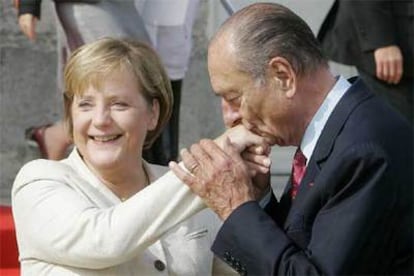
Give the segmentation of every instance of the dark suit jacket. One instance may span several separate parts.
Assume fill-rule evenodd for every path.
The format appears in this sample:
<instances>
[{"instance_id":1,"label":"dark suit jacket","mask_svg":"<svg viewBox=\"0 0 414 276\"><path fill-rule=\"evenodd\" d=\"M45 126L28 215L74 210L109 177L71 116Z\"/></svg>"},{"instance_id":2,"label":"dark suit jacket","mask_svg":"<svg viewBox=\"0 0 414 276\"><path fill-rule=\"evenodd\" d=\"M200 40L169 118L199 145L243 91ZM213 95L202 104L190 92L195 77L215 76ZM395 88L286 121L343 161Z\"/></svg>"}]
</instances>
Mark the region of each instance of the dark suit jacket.
<instances>
[{"instance_id":1,"label":"dark suit jacket","mask_svg":"<svg viewBox=\"0 0 414 276\"><path fill-rule=\"evenodd\" d=\"M404 62L404 77L414 77L413 71L414 43L414 0L336 0L333 5L319 30L318 37L322 44L323 49L328 58L337 62L355 66L360 70L375 75L375 64L373 52L378 48L391 45L398 45L402 51Z\"/></svg>"},{"instance_id":2,"label":"dark suit jacket","mask_svg":"<svg viewBox=\"0 0 414 276\"><path fill-rule=\"evenodd\" d=\"M363 82L359 80L354 83L335 108L322 132L308 165L295 200L290 203L289 184L280 204L273 200L266 208L266 212L255 202L248 202L236 209L224 223L217 236L212 248L215 254L243 274L254 275L310 275L315 274L338 275L365 275L380 274L385 275L413 273L413 130L400 116L378 97L368 91Z\"/></svg>"}]
</instances>

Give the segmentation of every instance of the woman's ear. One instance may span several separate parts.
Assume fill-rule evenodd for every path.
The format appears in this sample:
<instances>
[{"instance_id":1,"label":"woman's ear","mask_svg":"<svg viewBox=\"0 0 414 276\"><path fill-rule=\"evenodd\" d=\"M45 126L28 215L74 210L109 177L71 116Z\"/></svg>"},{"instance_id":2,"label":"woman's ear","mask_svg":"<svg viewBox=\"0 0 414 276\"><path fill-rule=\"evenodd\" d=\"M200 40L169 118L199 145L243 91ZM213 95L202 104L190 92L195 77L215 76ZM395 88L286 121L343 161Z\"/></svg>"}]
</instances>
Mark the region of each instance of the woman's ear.
<instances>
[{"instance_id":1,"label":"woman's ear","mask_svg":"<svg viewBox=\"0 0 414 276\"><path fill-rule=\"evenodd\" d=\"M296 92L296 74L288 60L282 57L275 57L270 60L268 64L270 72L270 76L274 79L279 90L284 91L286 96L290 98L293 97Z\"/></svg>"},{"instance_id":2,"label":"woman's ear","mask_svg":"<svg viewBox=\"0 0 414 276\"><path fill-rule=\"evenodd\" d=\"M148 124L148 130L153 130L157 127L160 111L160 107L159 102L157 99L153 99L152 104L150 107L151 108L150 113L151 113L150 116Z\"/></svg>"}]
</instances>

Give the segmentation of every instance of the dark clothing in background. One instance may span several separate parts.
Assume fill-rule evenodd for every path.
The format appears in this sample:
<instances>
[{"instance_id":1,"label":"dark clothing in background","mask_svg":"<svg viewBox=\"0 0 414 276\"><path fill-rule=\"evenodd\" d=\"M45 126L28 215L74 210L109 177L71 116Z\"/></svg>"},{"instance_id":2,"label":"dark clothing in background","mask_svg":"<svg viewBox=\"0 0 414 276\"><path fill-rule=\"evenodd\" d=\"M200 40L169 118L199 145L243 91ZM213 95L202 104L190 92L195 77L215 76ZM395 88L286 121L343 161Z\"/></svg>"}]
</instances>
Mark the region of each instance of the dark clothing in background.
<instances>
[{"instance_id":1,"label":"dark clothing in background","mask_svg":"<svg viewBox=\"0 0 414 276\"><path fill-rule=\"evenodd\" d=\"M181 94L182 80L177 80L175 81L171 81L171 86L172 86L174 102L171 117L169 121L158 138L154 142L151 148L144 150L143 155L144 159L148 162L155 164L164 165L168 165L168 161L176 161L178 156L179 138L179 118L181 98Z\"/></svg>"},{"instance_id":2,"label":"dark clothing in background","mask_svg":"<svg viewBox=\"0 0 414 276\"><path fill-rule=\"evenodd\" d=\"M410 0L336 0L333 5L323 23L318 34L318 39L322 42L323 51L329 59L339 63L355 66L363 79L374 92L386 98L391 104L413 123L414 68L413 62L414 52L414 1ZM374 56L374 51L379 48L394 45L399 47L403 56L403 76L401 82L396 85L391 85L375 77L376 71Z\"/></svg>"}]
</instances>

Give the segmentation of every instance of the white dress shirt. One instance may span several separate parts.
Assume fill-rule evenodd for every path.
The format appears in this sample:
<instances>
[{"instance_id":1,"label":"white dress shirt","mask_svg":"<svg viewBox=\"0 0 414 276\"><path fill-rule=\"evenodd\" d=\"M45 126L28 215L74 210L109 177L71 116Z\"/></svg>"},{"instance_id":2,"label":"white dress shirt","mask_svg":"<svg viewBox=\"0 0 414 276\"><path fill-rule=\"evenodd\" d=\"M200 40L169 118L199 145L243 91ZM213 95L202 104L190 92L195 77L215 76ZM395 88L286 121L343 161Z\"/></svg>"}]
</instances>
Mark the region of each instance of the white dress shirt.
<instances>
[{"instance_id":1,"label":"white dress shirt","mask_svg":"<svg viewBox=\"0 0 414 276\"><path fill-rule=\"evenodd\" d=\"M187 70L192 48L192 31L196 15L198 10L199 0L135 0L135 5L143 20L153 46L161 58L171 80L178 80L183 79Z\"/></svg>"},{"instance_id":2,"label":"white dress shirt","mask_svg":"<svg viewBox=\"0 0 414 276\"><path fill-rule=\"evenodd\" d=\"M300 147L302 151L306 158L307 162L309 161L322 131L325 126L328 119L333 111L335 107L351 85L346 79L341 76L339 76L333 88L329 92L321 105L309 124L302 139Z\"/></svg>"}]
</instances>

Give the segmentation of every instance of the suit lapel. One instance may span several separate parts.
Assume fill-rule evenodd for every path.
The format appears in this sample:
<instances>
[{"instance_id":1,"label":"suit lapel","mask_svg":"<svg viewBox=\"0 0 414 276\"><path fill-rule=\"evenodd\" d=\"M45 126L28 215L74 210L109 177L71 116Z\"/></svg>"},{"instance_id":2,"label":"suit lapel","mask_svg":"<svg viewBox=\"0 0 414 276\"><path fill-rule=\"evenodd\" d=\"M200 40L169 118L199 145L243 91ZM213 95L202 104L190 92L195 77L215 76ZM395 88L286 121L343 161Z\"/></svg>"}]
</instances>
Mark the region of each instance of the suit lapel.
<instances>
[{"instance_id":1,"label":"suit lapel","mask_svg":"<svg viewBox=\"0 0 414 276\"><path fill-rule=\"evenodd\" d=\"M349 89L343 97L338 103L329 118L326 124L316 145L314 152L310 161L315 162L319 164L327 159L332 149L336 139L353 110L362 102L374 96L363 83L359 78Z\"/></svg>"},{"instance_id":2,"label":"suit lapel","mask_svg":"<svg viewBox=\"0 0 414 276\"><path fill-rule=\"evenodd\" d=\"M343 127L353 110L362 102L374 96L358 78L349 89L336 106L329 118L319 138L311 158L308 163L306 172L300 184L299 190L295 200L293 200L284 225L285 230L289 228L294 224L298 223L301 218L297 217L303 215L307 204L306 197L308 193L314 186L318 184L316 180L324 164L332 151L336 138L340 133ZM284 199L287 203L291 185L290 180L281 201Z\"/></svg>"}]
</instances>

